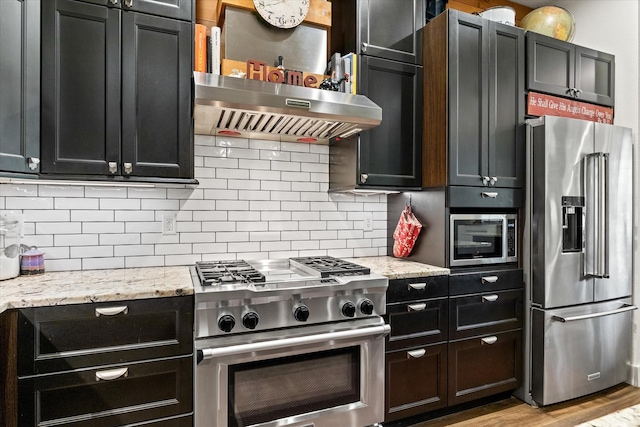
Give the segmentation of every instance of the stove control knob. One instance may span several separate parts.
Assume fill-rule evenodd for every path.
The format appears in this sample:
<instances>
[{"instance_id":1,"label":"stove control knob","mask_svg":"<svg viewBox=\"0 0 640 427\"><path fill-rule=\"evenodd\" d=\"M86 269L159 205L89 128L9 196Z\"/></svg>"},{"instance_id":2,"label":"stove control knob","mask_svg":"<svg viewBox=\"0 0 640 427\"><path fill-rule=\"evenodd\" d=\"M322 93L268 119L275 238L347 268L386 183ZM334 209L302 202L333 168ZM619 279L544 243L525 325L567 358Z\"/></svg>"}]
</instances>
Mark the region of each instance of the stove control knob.
<instances>
[{"instance_id":1,"label":"stove control knob","mask_svg":"<svg viewBox=\"0 0 640 427\"><path fill-rule=\"evenodd\" d=\"M374 310L374 305L372 301L368 299L366 299L361 302L359 307L361 312L366 315L372 315Z\"/></svg>"},{"instance_id":2,"label":"stove control knob","mask_svg":"<svg viewBox=\"0 0 640 427\"><path fill-rule=\"evenodd\" d=\"M229 332L234 328L235 324L235 320L233 316L231 315L222 315L218 320L218 325L220 329L224 332Z\"/></svg>"},{"instance_id":3,"label":"stove control knob","mask_svg":"<svg viewBox=\"0 0 640 427\"><path fill-rule=\"evenodd\" d=\"M347 302L342 305L342 310L341 308L342 314L346 317L354 317L355 315L356 309L355 305L351 302Z\"/></svg>"},{"instance_id":4,"label":"stove control knob","mask_svg":"<svg viewBox=\"0 0 640 427\"><path fill-rule=\"evenodd\" d=\"M242 322L244 327L251 330L255 329L258 324L259 320L259 317L257 313L253 312L247 312L243 317Z\"/></svg>"},{"instance_id":5,"label":"stove control knob","mask_svg":"<svg viewBox=\"0 0 640 427\"><path fill-rule=\"evenodd\" d=\"M293 315L296 321L305 322L308 320L310 312L309 311L308 307L304 305L302 305L295 308Z\"/></svg>"}]
</instances>

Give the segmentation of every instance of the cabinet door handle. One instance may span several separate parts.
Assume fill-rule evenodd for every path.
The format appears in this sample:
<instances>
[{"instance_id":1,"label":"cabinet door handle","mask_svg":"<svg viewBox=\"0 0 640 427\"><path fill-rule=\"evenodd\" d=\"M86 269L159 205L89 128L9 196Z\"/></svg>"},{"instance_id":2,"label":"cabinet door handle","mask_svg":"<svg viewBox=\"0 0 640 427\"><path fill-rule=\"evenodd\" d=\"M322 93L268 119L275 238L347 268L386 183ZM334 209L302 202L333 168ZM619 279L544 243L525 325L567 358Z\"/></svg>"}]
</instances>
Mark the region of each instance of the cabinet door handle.
<instances>
[{"instance_id":1,"label":"cabinet door handle","mask_svg":"<svg viewBox=\"0 0 640 427\"><path fill-rule=\"evenodd\" d=\"M488 176L484 176L481 178L482 180L483 185L487 186L490 181L490 178Z\"/></svg>"},{"instance_id":2,"label":"cabinet door handle","mask_svg":"<svg viewBox=\"0 0 640 427\"><path fill-rule=\"evenodd\" d=\"M583 91L579 89L574 89L574 95L577 99L578 98L580 97L580 93Z\"/></svg>"},{"instance_id":3,"label":"cabinet door handle","mask_svg":"<svg viewBox=\"0 0 640 427\"><path fill-rule=\"evenodd\" d=\"M38 167L39 162L40 164L40 159L35 157L30 157L27 159L28 165L28 167L32 170L36 170Z\"/></svg>"},{"instance_id":4,"label":"cabinet door handle","mask_svg":"<svg viewBox=\"0 0 640 427\"><path fill-rule=\"evenodd\" d=\"M482 302L493 302L497 300L498 299L498 295L494 295L496 294L492 295L483 295L482 298Z\"/></svg>"},{"instance_id":5,"label":"cabinet door handle","mask_svg":"<svg viewBox=\"0 0 640 427\"><path fill-rule=\"evenodd\" d=\"M132 172L132 163L125 163L123 164L124 168L124 172L127 174L131 174Z\"/></svg>"},{"instance_id":6,"label":"cabinet door handle","mask_svg":"<svg viewBox=\"0 0 640 427\"><path fill-rule=\"evenodd\" d=\"M114 5L117 5L118 4L118 0L110 0L110 3Z\"/></svg>"},{"instance_id":7,"label":"cabinet door handle","mask_svg":"<svg viewBox=\"0 0 640 427\"><path fill-rule=\"evenodd\" d=\"M483 284L488 283L496 283L498 279L498 276L487 276L481 278L481 281Z\"/></svg>"},{"instance_id":8,"label":"cabinet door handle","mask_svg":"<svg viewBox=\"0 0 640 427\"><path fill-rule=\"evenodd\" d=\"M134 7L133 6L133 0L124 0L125 5L130 8Z\"/></svg>"},{"instance_id":9,"label":"cabinet door handle","mask_svg":"<svg viewBox=\"0 0 640 427\"><path fill-rule=\"evenodd\" d=\"M481 339L482 343L484 344L488 344L490 345L495 343L496 341L497 343L497 338L496 336L492 336L490 337L486 337Z\"/></svg>"},{"instance_id":10,"label":"cabinet door handle","mask_svg":"<svg viewBox=\"0 0 640 427\"><path fill-rule=\"evenodd\" d=\"M114 380L121 377L128 377L128 368L126 367L124 368L119 368L108 370L100 371L96 371L95 376L96 381L104 380L105 381Z\"/></svg>"},{"instance_id":11,"label":"cabinet door handle","mask_svg":"<svg viewBox=\"0 0 640 427\"><path fill-rule=\"evenodd\" d=\"M423 311L426 307L426 303L418 303L416 304L411 304L407 306L408 311Z\"/></svg>"},{"instance_id":12,"label":"cabinet door handle","mask_svg":"<svg viewBox=\"0 0 640 427\"><path fill-rule=\"evenodd\" d=\"M95 314L97 318L101 315L106 316L113 316L121 313L126 314L128 313L128 306L116 306L112 307L108 307L96 308L95 310Z\"/></svg>"},{"instance_id":13,"label":"cabinet door handle","mask_svg":"<svg viewBox=\"0 0 640 427\"><path fill-rule=\"evenodd\" d=\"M424 349L419 349L417 350L407 351L407 358L419 358L425 355L426 354L426 350Z\"/></svg>"},{"instance_id":14,"label":"cabinet door handle","mask_svg":"<svg viewBox=\"0 0 640 427\"><path fill-rule=\"evenodd\" d=\"M408 289L411 290L411 289L418 290L422 290L426 288L426 283L410 283L412 284L408 284Z\"/></svg>"},{"instance_id":15,"label":"cabinet door handle","mask_svg":"<svg viewBox=\"0 0 640 427\"><path fill-rule=\"evenodd\" d=\"M113 174L117 173L117 163L115 162L109 162L108 165L109 169L109 173Z\"/></svg>"},{"instance_id":16,"label":"cabinet door handle","mask_svg":"<svg viewBox=\"0 0 640 427\"><path fill-rule=\"evenodd\" d=\"M490 186L494 186L498 179L497 177L491 177L490 180Z\"/></svg>"},{"instance_id":17,"label":"cabinet door handle","mask_svg":"<svg viewBox=\"0 0 640 427\"><path fill-rule=\"evenodd\" d=\"M368 174L362 173L360 177L361 183L365 184L368 178Z\"/></svg>"},{"instance_id":18,"label":"cabinet door handle","mask_svg":"<svg viewBox=\"0 0 640 427\"><path fill-rule=\"evenodd\" d=\"M481 194L482 198L497 198L498 194L498 192L482 192Z\"/></svg>"}]
</instances>

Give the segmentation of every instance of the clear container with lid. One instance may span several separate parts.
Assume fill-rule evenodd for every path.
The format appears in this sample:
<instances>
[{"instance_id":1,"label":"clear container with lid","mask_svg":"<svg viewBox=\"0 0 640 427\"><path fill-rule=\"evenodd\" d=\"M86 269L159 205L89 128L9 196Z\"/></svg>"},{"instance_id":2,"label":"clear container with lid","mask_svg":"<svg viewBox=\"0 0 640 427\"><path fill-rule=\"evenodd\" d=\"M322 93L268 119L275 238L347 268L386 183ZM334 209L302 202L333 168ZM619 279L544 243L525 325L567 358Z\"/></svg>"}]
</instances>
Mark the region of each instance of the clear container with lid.
<instances>
[{"instance_id":1,"label":"clear container with lid","mask_svg":"<svg viewBox=\"0 0 640 427\"><path fill-rule=\"evenodd\" d=\"M19 221L11 220L7 220L0 217L0 280L10 279L18 276L20 272L20 242Z\"/></svg>"}]
</instances>

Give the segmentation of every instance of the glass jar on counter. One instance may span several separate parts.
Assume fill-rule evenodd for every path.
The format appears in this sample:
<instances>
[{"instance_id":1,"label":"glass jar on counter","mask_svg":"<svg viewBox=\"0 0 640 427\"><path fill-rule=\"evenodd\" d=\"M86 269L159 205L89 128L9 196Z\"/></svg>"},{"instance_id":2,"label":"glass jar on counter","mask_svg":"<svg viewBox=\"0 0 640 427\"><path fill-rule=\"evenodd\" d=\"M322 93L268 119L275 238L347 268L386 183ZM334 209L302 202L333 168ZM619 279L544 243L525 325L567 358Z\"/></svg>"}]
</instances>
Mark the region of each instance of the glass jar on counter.
<instances>
[{"instance_id":1,"label":"glass jar on counter","mask_svg":"<svg viewBox=\"0 0 640 427\"><path fill-rule=\"evenodd\" d=\"M14 221L4 220L0 218L0 280L15 278L20 274L20 252L21 248L20 244L19 221Z\"/></svg>"}]
</instances>

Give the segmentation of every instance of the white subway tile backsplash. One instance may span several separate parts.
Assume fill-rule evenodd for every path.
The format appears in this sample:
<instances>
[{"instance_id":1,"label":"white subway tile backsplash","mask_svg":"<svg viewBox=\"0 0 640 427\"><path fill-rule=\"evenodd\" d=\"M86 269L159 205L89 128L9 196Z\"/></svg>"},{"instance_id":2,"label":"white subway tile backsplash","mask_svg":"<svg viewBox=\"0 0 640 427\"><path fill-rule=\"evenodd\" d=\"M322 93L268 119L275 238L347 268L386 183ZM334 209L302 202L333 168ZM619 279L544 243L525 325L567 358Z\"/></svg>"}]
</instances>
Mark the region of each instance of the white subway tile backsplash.
<instances>
[{"instance_id":1,"label":"white subway tile backsplash","mask_svg":"<svg viewBox=\"0 0 640 427\"><path fill-rule=\"evenodd\" d=\"M175 265L188 265L200 260L251 259L323 255L342 257L386 255L386 196L376 195L367 197L341 193L328 193L329 146L323 145L196 135L194 169L198 185L182 187L162 186L151 188L94 185L74 186L59 184L0 184L0 210L12 210L24 215L24 243L45 249L46 270L53 271ZM177 215L176 234L162 235L161 221L166 214ZM362 231L363 212L373 213L373 231Z\"/></svg>"},{"instance_id":2,"label":"white subway tile backsplash","mask_svg":"<svg viewBox=\"0 0 640 427\"><path fill-rule=\"evenodd\" d=\"M141 205L141 199L99 199L99 208L102 210L140 210L144 204L143 200ZM143 209L149 209L148 207Z\"/></svg>"},{"instance_id":3,"label":"white subway tile backsplash","mask_svg":"<svg viewBox=\"0 0 640 427\"><path fill-rule=\"evenodd\" d=\"M35 234L48 234L52 235L56 233L71 234L78 234L82 233L82 222L66 222L62 223L54 222L38 222L33 225L35 225Z\"/></svg>"},{"instance_id":4,"label":"white subway tile backsplash","mask_svg":"<svg viewBox=\"0 0 640 427\"><path fill-rule=\"evenodd\" d=\"M30 209L45 210L54 208L54 199L50 197L7 197L5 203L6 209L13 210L23 210Z\"/></svg>"},{"instance_id":5,"label":"white subway tile backsplash","mask_svg":"<svg viewBox=\"0 0 640 427\"><path fill-rule=\"evenodd\" d=\"M85 197L84 187L76 186L52 185L46 184L40 186L38 192L38 196L43 197L77 197L75 198Z\"/></svg>"}]
</instances>

